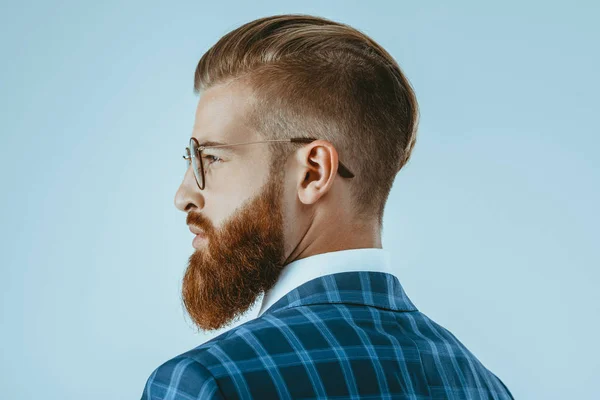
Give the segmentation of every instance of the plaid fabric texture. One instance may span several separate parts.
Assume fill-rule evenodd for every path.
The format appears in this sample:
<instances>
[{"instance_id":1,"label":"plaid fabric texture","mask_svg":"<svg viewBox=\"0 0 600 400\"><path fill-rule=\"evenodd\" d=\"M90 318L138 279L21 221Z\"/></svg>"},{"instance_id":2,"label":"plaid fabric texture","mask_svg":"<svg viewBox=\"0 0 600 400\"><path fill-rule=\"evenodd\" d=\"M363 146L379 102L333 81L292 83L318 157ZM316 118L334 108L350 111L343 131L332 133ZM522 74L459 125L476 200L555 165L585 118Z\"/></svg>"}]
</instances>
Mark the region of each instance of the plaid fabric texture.
<instances>
[{"instance_id":1,"label":"plaid fabric texture","mask_svg":"<svg viewBox=\"0 0 600 400\"><path fill-rule=\"evenodd\" d=\"M490 371L450 332L417 310L405 293L398 279L390 273L365 271L336 273L316 278L294 289L275 303L260 317L240 325L197 347L167 361L155 369L147 380L141 400L240 399L513 399L511 393L497 376Z\"/></svg>"}]
</instances>

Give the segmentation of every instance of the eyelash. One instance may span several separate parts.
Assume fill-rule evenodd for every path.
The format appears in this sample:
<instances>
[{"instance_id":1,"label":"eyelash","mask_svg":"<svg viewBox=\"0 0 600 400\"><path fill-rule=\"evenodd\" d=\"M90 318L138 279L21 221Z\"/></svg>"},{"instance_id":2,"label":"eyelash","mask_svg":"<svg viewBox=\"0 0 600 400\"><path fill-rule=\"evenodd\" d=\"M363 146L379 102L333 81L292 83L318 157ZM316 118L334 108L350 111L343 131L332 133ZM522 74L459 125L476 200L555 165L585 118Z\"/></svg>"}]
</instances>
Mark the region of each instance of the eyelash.
<instances>
[{"instance_id":1,"label":"eyelash","mask_svg":"<svg viewBox=\"0 0 600 400\"><path fill-rule=\"evenodd\" d=\"M209 166L215 162L222 161L222 159L217 156L212 155L208 154L206 154L202 157L205 158L210 159L211 157L216 160L210 162Z\"/></svg>"}]
</instances>

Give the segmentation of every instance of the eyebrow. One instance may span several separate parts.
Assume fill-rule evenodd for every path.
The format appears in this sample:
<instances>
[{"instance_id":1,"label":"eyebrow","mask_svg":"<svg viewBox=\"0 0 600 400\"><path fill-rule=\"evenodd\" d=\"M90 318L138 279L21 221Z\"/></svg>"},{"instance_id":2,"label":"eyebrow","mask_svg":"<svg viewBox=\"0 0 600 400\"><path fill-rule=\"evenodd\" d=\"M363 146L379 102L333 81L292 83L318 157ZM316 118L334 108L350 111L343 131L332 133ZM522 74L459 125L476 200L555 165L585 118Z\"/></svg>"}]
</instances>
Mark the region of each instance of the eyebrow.
<instances>
[{"instance_id":1,"label":"eyebrow","mask_svg":"<svg viewBox=\"0 0 600 400\"><path fill-rule=\"evenodd\" d=\"M218 146L228 145L228 143L225 143L217 141L212 141L208 140L199 143L199 146L203 146L207 147ZM221 151L231 153L236 153L235 148L236 147L223 147L225 148L221 148L209 149L212 151Z\"/></svg>"},{"instance_id":2,"label":"eyebrow","mask_svg":"<svg viewBox=\"0 0 600 400\"><path fill-rule=\"evenodd\" d=\"M198 144L201 146L205 146L207 147L211 146L215 146L226 145L226 143L215 141L204 141Z\"/></svg>"}]
</instances>

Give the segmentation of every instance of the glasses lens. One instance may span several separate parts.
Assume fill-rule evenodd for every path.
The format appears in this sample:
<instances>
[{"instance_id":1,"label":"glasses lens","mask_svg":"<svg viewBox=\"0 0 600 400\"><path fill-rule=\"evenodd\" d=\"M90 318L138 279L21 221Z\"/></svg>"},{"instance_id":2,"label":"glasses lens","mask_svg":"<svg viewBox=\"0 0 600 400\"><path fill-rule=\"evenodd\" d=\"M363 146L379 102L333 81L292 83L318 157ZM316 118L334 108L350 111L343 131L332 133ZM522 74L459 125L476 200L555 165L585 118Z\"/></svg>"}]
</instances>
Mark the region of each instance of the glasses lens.
<instances>
[{"instance_id":1,"label":"glasses lens","mask_svg":"<svg viewBox=\"0 0 600 400\"><path fill-rule=\"evenodd\" d=\"M201 155L198 148L196 140L192 139L190 141L190 150L191 154L190 154L192 166L196 179L200 189L204 189L204 176L203 165L201 161Z\"/></svg>"}]
</instances>

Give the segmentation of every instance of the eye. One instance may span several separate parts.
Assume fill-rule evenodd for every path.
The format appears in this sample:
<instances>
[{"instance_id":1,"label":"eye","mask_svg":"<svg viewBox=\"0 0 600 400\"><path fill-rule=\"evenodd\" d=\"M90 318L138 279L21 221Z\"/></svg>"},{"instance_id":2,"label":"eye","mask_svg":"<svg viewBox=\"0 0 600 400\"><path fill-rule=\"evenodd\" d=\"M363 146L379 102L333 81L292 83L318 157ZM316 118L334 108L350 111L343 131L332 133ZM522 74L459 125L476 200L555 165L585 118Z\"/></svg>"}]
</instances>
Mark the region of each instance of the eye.
<instances>
[{"instance_id":1,"label":"eye","mask_svg":"<svg viewBox=\"0 0 600 400\"><path fill-rule=\"evenodd\" d=\"M204 156L203 154L203 158L209 161L209 165L219 161L222 161L222 159L217 156L214 156L209 154L205 154Z\"/></svg>"}]
</instances>

